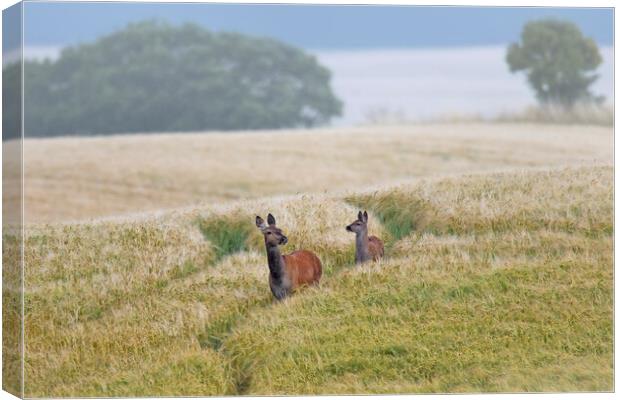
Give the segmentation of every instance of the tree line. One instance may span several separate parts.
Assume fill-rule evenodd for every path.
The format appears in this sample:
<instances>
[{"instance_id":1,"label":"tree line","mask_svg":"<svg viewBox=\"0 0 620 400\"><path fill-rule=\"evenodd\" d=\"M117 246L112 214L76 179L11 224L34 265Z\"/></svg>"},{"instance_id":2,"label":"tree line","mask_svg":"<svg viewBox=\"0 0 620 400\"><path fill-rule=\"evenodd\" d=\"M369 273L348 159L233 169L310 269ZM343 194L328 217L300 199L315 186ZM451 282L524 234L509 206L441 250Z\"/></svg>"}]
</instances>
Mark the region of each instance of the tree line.
<instances>
[{"instance_id":1,"label":"tree line","mask_svg":"<svg viewBox=\"0 0 620 400\"><path fill-rule=\"evenodd\" d=\"M296 127L310 127L327 123L332 118L341 114L342 104L332 91L330 84L330 71L318 63L315 57L299 49L269 38L259 38L235 33L213 32L192 24L174 26L153 20L129 25L122 30L101 38L94 43L65 48L56 60L28 61L24 63L24 123L27 137L66 135L92 135L137 132L274 129ZM19 92L19 63L4 68L5 82L3 98ZM6 138L19 126L18 113L13 112L5 115L3 126Z\"/></svg>"},{"instance_id":2,"label":"tree line","mask_svg":"<svg viewBox=\"0 0 620 400\"><path fill-rule=\"evenodd\" d=\"M67 135L94 135L115 133L271 129L324 125L342 113L342 102L332 93L330 71L318 63L315 57L299 49L272 39L253 37L237 33L213 32L192 24L173 26L162 22L146 21L129 25L124 29L101 38L93 43L64 48L56 60L28 61L24 63L24 126L27 137ZM506 61L511 72L524 72L541 105L570 109L579 103L600 103L605 99L592 93L589 88L598 77L594 70L603 62L597 45L572 22L549 19L528 22L524 27L519 40L507 48ZM4 106L3 139L17 136L21 122L21 64L15 63L4 68L3 102Z\"/></svg>"}]
</instances>

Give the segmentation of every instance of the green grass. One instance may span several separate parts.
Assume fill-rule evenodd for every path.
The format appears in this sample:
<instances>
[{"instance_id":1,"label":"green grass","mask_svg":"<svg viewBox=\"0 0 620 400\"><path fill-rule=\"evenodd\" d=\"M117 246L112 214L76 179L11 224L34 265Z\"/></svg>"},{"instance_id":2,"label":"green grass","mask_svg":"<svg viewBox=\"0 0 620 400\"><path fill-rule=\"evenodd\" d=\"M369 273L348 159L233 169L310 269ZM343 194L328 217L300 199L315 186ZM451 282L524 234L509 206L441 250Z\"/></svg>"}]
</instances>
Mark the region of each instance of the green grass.
<instances>
[{"instance_id":1,"label":"green grass","mask_svg":"<svg viewBox=\"0 0 620 400\"><path fill-rule=\"evenodd\" d=\"M348 197L306 196L289 199L249 201L233 211L206 210L161 220L37 227L27 231L26 242L26 268L26 396L155 396L190 395L572 391L609 391L613 389L613 214L611 166L475 175L421 181L416 184ZM253 225L253 215L273 212L289 240L284 252L305 248L318 253L326 270L320 287L304 289L282 303L273 301L268 285L268 269L261 236ZM344 229L363 205L370 213L370 231L390 243L386 259L360 267L353 266L353 236Z\"/></svg>"},{"instance_id":2,"label":"green grass","mask_svg":"<svg viewBox=\"0 0 620 400\"><path fill-rule=\"evenodd\" d=\"M610 279L610 274L601 274L591 265L558 262L554 264L525 265L488 273L464 275L454 272L434 277L422 273L415 282L404 280L398 264L390 267L397 276L381 279L381 284L368 288L372 278L366 273L344 277L331 290L313 297L297 299L268 317L263 312L257 315L227 343L236 357L245 358L251 354L254 360L250 393L268 394L509 391L516 388L501 382L514 369L525 375L531 367L539 372L539 382L519 381L518 391L572 390L609 390L612 380L610 355L612 350L611 291L603 282ZM569 359L564 375L580 369L582 357L593 357L600 372L607 372L581 383L555 380L555 375L547 373L548 369L558 367Z\"/></svg>"},{"instance_id":3,"label":"green grass","mask_svg":"<svg viewBox=\"0 0 620 400\"><path fill-rule=\"evenodd\" d=\"M204 236L213 246L215 258L215 262L226 256L239 252L249 250L250 246L249 241L250 237L255 233L256 227L250 216L239 213L235 213L230 215L213 215L199 220L199 227Z\"/></svg>"},{"instance_id":4,"label":"green grass","mask_svg":"<svg viewBox=\"0 0 620 400\"><path fill-rule=\"evenodd\" d=\"M3 358L2 373L2 389L18 397L21 396L21 357L20 340L22 327L21 320L21 276L20 272L21 240L21 235L10 232L3 232L2 261L2 278L3 282L2 293L2 324L3 328L2 343L2 354Z\"/></svg>"},{"instance_id":5,"label":"green grass","mask_svg":"<svg viewBox=\"0 0 620 400\"><path fill-rule=\"evenodd\" d=\"M208 351L193 351L188 354L182 354L164 365L155 367L146 374L129 374L110 383L94 388L93 394L104 392L115 397L133 397L138 396L142 393L155 392L163 396L199 396L208 393L234 393L234 385L227 380L226 362Z\"/></svg>"},{"instance_id":6,"label":"green grass","mask_svg":"<svg viewBox=\"0 0 620 400\"><path fill-rule=\"evenodd\" d=\"M393 190L385 192L375 192L369 195L351 196L346 199L351 205L372 211L390 234L392 241L397 241L415 231L420 233L427 232L437 233L445 230L444 222L439 219L439 214L429 202L413 194L404 192L397 190Z\"/></svg>"}]
</instances>

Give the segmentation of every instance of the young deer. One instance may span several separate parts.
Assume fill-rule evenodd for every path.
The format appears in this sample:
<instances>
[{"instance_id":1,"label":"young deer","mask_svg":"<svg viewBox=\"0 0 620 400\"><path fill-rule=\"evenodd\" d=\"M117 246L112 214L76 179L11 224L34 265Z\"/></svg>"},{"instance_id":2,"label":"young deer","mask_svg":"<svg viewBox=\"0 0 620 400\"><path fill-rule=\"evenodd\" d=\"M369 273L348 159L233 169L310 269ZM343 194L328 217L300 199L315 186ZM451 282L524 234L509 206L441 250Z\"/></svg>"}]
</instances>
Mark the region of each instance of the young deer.
<instances>
[{"instance_id":1,"label":"young deer","mask_svg":"<svg viewBox=\"0 0 620 400\"><path fill-rule=\"evenodd\" d=\"M269 281L270 287L273 294L278 300L282 300L297 288L303 285L309 285L318 284L322 274L322 267L321 262L315 254L306 250L298 250L286 255L282 255L278 246L286 244L288 239L276 225L276 221L272 214L268 214L267 225L260 216L256 216L256 226L260 229L264 236L268 262L270 272Z\"/></svg>"},{"instance_id":2,"label":"young deer","mask_svg":"<svg viewBox=\"0 0 620 400\"><path fill-rule=\"evenodd\" d=\"M382 241L376 236L368 236L368 228L367 224L368 220L368 215L365 210L363 214L360 210L358 213L358 219L346 227L347 231L356 233L356 251L355 258L356 264L360 264L370 260L378 261L384 254L384 246Z\"/></svg>"}]
</instances>

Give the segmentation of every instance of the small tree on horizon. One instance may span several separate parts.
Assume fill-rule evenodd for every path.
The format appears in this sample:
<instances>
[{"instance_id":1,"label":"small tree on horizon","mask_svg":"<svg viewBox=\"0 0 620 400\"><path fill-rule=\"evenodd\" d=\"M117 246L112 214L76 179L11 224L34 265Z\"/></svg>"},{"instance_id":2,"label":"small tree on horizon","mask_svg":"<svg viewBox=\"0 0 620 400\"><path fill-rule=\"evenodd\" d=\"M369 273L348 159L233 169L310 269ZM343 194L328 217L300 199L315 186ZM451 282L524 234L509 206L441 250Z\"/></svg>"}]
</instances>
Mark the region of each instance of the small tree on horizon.
<instances>
[{"instance_id":1,"label":"small tree on horizon","mask_svg":"<svg viewBox=\"0 0 620 400\"><path fill-rule=\"evenodd\" d=\"M521 34L520 42L511 44L507 49L506 60L512 73L521 71L525 72L530 86L535 90L537 98L542 105L554 105L566 108L571 108L577 103L602 102L605 97L593 95L588 88L600 76L593 71L601 64L602 60L598 47L593 39L584 37L577 25L571 22L552 19L527 22Z\"/></svg>"}]
</instances>

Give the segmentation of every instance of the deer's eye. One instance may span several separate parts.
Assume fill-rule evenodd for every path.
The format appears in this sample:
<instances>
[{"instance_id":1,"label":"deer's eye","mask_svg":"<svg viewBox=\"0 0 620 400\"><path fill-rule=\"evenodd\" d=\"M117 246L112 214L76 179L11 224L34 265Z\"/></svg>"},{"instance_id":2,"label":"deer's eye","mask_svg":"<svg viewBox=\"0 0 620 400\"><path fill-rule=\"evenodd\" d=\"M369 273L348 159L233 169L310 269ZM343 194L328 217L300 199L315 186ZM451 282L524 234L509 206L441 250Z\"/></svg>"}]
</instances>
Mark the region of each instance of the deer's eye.
<instances>
[{"instance_id":1,"label":"deer's eye","mask_svg":"<svg viewBox=\"0 0 620 400\"><path fill-rule=\"evenodd\" d=\"M270 235L271 235L271 232L268 232L265 234Z\"/></svg>"}]
</instances>

